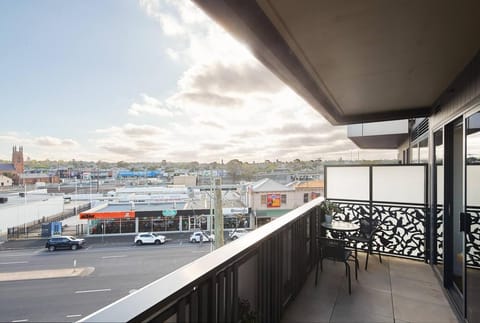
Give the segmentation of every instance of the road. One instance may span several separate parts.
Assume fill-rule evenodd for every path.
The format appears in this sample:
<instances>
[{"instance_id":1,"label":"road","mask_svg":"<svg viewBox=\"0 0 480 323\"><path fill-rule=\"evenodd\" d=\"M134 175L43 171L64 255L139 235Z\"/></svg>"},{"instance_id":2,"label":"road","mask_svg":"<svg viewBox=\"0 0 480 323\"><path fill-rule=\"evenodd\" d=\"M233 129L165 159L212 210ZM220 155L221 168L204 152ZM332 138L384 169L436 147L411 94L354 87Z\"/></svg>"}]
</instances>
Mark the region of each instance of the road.
<instances>
[{"instance_id":1,"label":"road","mask_svg":"<svg viewBox=\"0 0 480 323\"><path fill-rule=\"evenodd\" d=\"M193 244L170 241L163 245L125 246L117 246L101 247L95 245L75 251L63 251L49 252L44 249L5 251L0 252L0 273L64 268L72 268L75 260L77 268L84 267L94 267L94 271L86 276L29 280L5 281L0 282L0 310L2 322L56 322L75 321L117 300L184 265L210 252L210 244Z\"/></svg>"}]
</instances>

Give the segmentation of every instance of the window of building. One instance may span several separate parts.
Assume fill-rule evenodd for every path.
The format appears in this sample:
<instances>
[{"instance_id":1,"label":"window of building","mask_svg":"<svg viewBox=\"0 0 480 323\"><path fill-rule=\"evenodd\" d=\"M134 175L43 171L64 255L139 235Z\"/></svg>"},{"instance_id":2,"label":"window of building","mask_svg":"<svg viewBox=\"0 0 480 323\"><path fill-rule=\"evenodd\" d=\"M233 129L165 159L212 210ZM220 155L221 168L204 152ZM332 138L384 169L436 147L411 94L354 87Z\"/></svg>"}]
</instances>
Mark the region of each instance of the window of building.
<instances>
[{"instance_id":1,"label":"window of building","mask_svg":"<svg viewBox=\"0 0 480 323\"><path fill-rule=\"evenodd\" d=\"M307 203L309 199L308 200L309 195L308 197L309 194L308 193L304 193L304 198L303 196L304 203Z\"/></svg>"},{"instance_id":2,"label":"window of building","mask_svg":"<svg viewBox=\"0 0 480 323\"><path fill-rule=\"evenodd\" d=\"M282 194L281 197L281 202L282 204L286 204L287 202L287 196L286 194Z\"/></svg>"},{"instance_id":3,"label":"window of building","mask_svg":"<svg viewBox=\"0 0 480 323\"><path fill-rule=\"evenodd\" d=\"M428 154L429 156L428 149L428 138L425 138L425 139L419 142L419 163L428 163Z\"/></svg>"},{"instance_id":4,"label":"window of building","mask_svg":"<svg viewBox=\"0 0 480 323\"><path fill-rule=\"evenodd\" d=\"M260 197L260 201L261 205L265 205L266 207L267 203L267 196L266 194L262 194Z\"/></svg>"}]
</instances>

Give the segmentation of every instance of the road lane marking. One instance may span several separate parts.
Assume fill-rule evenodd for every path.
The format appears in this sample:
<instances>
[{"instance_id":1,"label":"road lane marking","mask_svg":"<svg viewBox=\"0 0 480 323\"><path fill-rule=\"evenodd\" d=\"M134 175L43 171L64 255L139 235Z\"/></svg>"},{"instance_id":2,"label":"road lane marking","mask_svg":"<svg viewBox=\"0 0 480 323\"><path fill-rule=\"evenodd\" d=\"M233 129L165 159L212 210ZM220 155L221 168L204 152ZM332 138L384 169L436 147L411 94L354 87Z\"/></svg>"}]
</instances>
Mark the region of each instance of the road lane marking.
<instances>
[{"instance_id":1,"label":"road lane marking","mask_svg":"<svg viewBox=\"0 0 480 323\"><path fill-rule=\"evenodd\" d=\"M14 320L10 322L27 322L30 320L26 319L22 319L20 320Z\"/></svg>"},{"instance_id":2,"label":"road lane marking","mask_svg":"<svg viewBox=\"0 0 480 323\"><path fill-rule=\"evenodd\" d=\"M76 294L86 293L90 293L99 292L111 291L111 289L100 289L96 290L89 290L79 291L75 291Z\"/></svg>"},{"instance_id":3,"label":"road lane marking","mask_svg":"<svg viewBox=\"0 0 480 323\"><path fill-rule=\"evenodd\" d=\"M83 315L80 314L76 314L72 315L66 315L67 318L79 317Z\"/></svg>"},{"instance_id":4,"label":"road lane marking","mask_svg":"<svg viewBox=\"0 0 480 323\"><path fill-rule=\"evenodd\" d=\"M116 258L120 258L127 257L127 255L114 255L112 256L103 256L102 259Z\"/></svg>"},{"instance_id":5,"label":"road lane marking","mask_svg":"<svg viewBox=\"0 0 480 323\"><path fill-rule=\"evenodd\" d=\"M29 262L27 261L17 261L15 262L1 262L0 265L16 264L25 264Z\"/></svg>"}]
</instances>

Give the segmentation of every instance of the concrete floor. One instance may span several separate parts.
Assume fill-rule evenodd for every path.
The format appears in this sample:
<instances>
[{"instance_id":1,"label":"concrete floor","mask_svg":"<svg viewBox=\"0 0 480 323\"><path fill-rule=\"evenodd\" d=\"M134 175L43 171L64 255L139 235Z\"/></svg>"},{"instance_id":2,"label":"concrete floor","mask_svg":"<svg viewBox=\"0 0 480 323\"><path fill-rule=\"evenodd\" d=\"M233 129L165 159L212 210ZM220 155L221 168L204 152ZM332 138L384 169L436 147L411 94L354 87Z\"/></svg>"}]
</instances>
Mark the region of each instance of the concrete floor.
<instances>
[{"instance_id":1,"label":"concrete floor","mask_svg":"<svg viewBox=\"0 0 480 323\"><path fill-rule=\"evenodd\" d=\"M351 264L352 272L352 294L348 295L348 285L343 263L336 263L324 259L324 271L319 273L318 285L314 287L315 269L310 275L303 289L294 301L286 310L282 322L458 322L446 298L438 281L429 265L422 262L392 257L381 257L384 263L380 264L377 255L371 256L369 260L368 271L364 270L365 253L359 253L360 269L358 273L358 281L355 281L353 263Z\"/></svg>"}]
</instances>

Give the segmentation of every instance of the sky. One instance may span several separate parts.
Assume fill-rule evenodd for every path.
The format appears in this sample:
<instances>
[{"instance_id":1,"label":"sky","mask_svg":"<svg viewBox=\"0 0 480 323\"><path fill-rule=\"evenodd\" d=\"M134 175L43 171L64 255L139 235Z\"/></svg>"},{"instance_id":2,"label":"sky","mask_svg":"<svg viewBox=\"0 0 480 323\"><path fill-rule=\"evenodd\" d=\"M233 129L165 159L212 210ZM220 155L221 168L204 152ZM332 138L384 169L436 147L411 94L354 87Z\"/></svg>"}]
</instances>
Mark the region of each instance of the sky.
<instances>
[{"instance_id":1,"label":"sky","mask_svg":"<svg viewBox=\"0 0 480 323\"><path fill-rule=\"evenodd\" d=\"M74 0L70 1L54 0L0 1L0 159L11 160L12 145L24 146L24 157L36 160L65 160L151 162L166 160L172 162L192 161L209 162L237 159L248 162L281 161L321 159L392 159L398 157L395 151L368 151L358 149L346 136L346 126L333 127L324 118L255 59L246 46L235 40L191 2L180 0Z\"/></svg>"}]
</instances>

